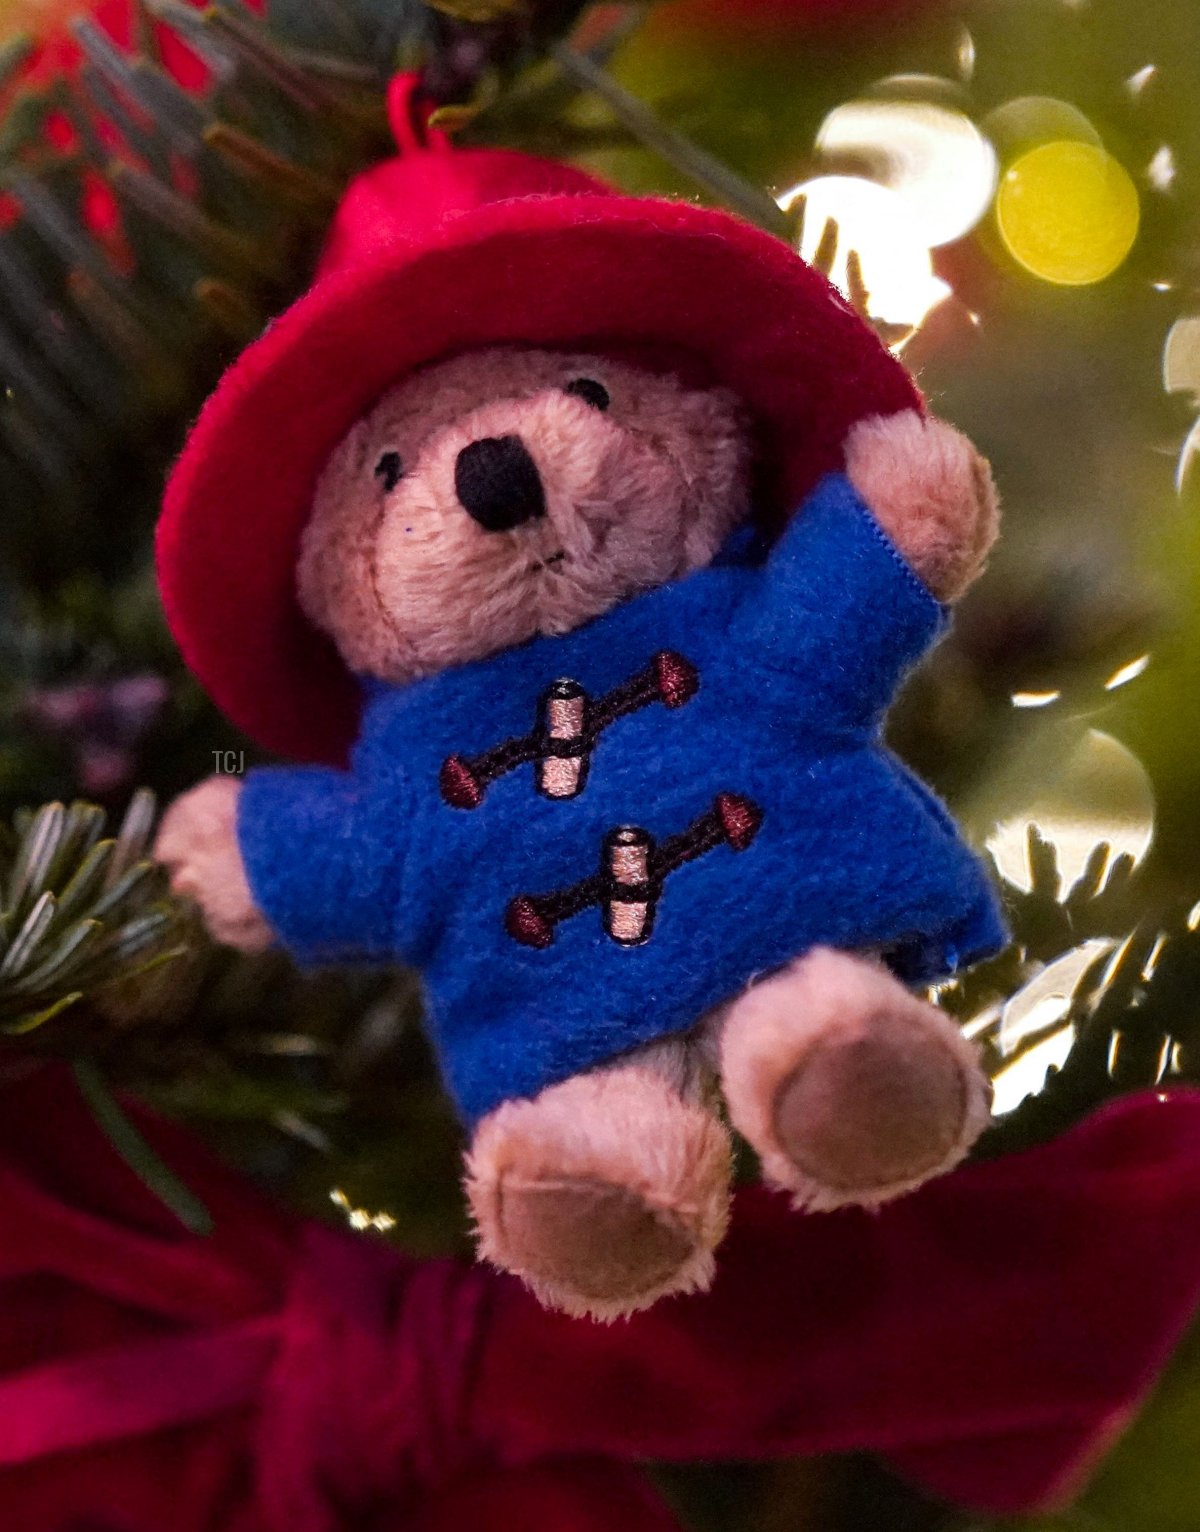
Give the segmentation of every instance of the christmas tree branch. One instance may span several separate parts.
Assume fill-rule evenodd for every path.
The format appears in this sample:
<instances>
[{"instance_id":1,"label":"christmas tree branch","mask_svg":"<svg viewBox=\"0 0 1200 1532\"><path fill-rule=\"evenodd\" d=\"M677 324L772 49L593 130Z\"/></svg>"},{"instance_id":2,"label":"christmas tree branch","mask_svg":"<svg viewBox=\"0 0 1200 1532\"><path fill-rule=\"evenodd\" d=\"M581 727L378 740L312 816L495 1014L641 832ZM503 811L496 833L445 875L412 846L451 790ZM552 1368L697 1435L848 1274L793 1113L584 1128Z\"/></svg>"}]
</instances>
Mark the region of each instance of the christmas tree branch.
<instances>
[{"instance_id":1,"label":"christmas tree branch","mask_svg":"<svg viewBox=\"0 0 1200 1532\"><path fill-rule=\"evenodd\" d=\"M147 856L155 809L152 794L136 794L115 837L102 838L105 817L101 809L85 804L49 804L34 812L19 813L0 841L0 1033L26 1035L79 1001L91 990L139 975L183 952L181 914L167 893L164 874Z\"/></svg>"},{"instance_id":2,"label":"christmas tree branch","mask_svg":"<svg viewBox=\"0 0 1200 1532\"><path fill-rule=\"evenodd\" d=\"M19 509L0 531L0 552L19 567L50 518L70 517L73 569L103 568L130 545L112 539L114 473L119 474L118 516L130 530L149 526L176 422L193 414L224 358L303 286L316 239L346 179L387 149L383 87L399 56L415 59L435 100L460 101L546 55L547 44L573 27L582 0L543 0L439 12L413 0L383 8L365 0L316 5L280 0L262 16L222 0L201 9L164 0L137 2L131 43L123 48L86 15L71 25L82 59L69 73L46 84L19 85L28 44L19 38L0 56L0 76L18 81L0 121L0 190L14 198L20 217L0 230L0 500ZM162 28L175 32L209 67L204 88L185 86L167 68L157 37ZM56 116L70 122L72 143L49 131ZM114 194L111 213L96 200L101 182Z\"/></svg>"},{"instance_id":3,"label":"christmas tree branch","mask_svg":"<svg viewBox=\"0 0 1200 1532\"><path fill-rule=\"evenodd\" d=\"M961 1019L982 1047L989 1072L996 1081L1040 1046L1055 1038L1070 1043L1061 1062L1048 1065L1042 1080L1015 1108L996 1120L976 1149L980 1158L1015 1151L1054 1136L1117 1094L1175 1083L1200 1083L1200 906L1150 909L1131 856L1112 857L1108 844L1097 844L1075 884L1063 895L1056 850L1032 824L1028 831L1029 888L1001 880L1014 940L1006 952L943 989L939 999ZM1057 1015L1012 1046L1006 1039L1005 1019L1019 1013L1051 963L1093 943L1096 955L1071 978Z\"/></svg>"},{"instance_id":4,"label":"christmas tree branch","mask_svg":"<svg viewBox=\"0 0 1200 1532\"><path fill-rule=\"evenodd\" d=\"M769 194L738 175L730 167L661 120L646 103L628 91L594 59L562 42L554 44L550 53L569 77L602 98L613 114L631 134L713 198L772 233L786 238L791 231L787 215Z\"/></svg>"}]
</instances>

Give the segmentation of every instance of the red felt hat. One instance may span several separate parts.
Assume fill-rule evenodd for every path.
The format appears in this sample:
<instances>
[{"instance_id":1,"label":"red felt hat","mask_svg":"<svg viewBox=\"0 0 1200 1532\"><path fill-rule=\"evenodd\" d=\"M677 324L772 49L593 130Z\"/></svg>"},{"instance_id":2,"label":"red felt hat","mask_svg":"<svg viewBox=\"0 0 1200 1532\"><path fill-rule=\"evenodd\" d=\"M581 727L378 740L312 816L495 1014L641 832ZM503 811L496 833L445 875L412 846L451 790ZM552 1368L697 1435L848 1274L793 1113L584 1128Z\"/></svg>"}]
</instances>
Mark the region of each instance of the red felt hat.
<instances>
[{"instance_id":1,"label":"red felt hat","mask_svg":"<svg viewBox=\"0 0 1200 1532\"><path fill-rule=\"evenodd\" d=\"M796 506L823 473L841 466L841 443L857 418L914 407L920 400L910 377L829 283L782 242L727 214L684 203L622 196L573 167L498 149L453 150L437 140L415 145L407 128L408 94L395 97L403 153L358 177L341 202L315 282L229 369L205 407L170 478L157 539L159 581L167 618L189 666L225 713L261 745L295 759L341 763L357 732L361 690L330 642L309 623L296 600L297 546L322 465L349 427L390 386L423 365L481 346L519 344L601 351L637 347L693 356L708 375L734 389L752 409L761 438L767 511L780 518Z\"/></svg>"}]
</instances>

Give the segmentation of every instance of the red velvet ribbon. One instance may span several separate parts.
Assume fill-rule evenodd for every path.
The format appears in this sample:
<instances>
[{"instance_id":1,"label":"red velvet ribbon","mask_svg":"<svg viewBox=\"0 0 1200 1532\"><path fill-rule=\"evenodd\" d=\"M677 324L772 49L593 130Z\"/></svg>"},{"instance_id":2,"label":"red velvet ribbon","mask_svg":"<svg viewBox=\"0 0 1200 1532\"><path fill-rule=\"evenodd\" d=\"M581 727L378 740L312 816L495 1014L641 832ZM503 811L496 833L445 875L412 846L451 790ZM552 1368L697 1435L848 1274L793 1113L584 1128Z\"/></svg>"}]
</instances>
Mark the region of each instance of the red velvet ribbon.
<instances>
[{"instance_id":1,"label":"red velvet ribbon","mask_svg":"<svg viewBox=\"0 0 1200 1532\"><path fill-rule=\"evenodd\" d=\"M667 1532L675 1523L635 1464L874 1448L937 1493L998 1513L1056 1504L1072 1493L1135 1409L1200 1301L1200 1094L1145 1095L1113 1105L1053 1145L961 1172L873 1217L856 1212L803 1217L759 1189L742 1193L711 1294L665 1302L631 1322L606 1327L545 1314L515 1281L448 1261L416 1263L377 1240L298 1221L270 1206L176 1129L150 1119L143 1128L215 1216L212 1238L186 1235L103 1141L64 1071L49 1067L0 1096L0 1522L33 1532L311 1532L490 1525L562 1532Z\"/></svg>"}]
</instances>

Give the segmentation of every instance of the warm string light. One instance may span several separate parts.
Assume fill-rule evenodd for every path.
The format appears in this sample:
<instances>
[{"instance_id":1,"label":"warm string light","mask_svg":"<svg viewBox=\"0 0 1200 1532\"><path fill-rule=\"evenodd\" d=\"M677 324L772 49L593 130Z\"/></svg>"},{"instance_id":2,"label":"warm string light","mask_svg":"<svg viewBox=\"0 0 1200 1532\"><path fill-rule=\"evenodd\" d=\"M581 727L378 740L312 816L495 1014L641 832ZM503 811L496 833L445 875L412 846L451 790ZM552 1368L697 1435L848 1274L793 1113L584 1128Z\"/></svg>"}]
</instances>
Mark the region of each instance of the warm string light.
<instances>
[{"instance_id":1,"label":"warm string light","mask_svg":"<svg viewBox=\"0 0 1200 1532\"><path fill-rule=\"evenodd\" d=\"M391 1214L384 1211L373 1213L361 1208L355 1208L344 1191L338 1187L330 1191L330 1200L346 1214L347 1221L352 1228L358 1231L373 1230L379 1232L388 1232L396 1226L396 1220Z\"/></svg>"},{"instance_id":2,"label":"warm string light","mask_svg":"<svg viewBox=\"0 0 1200 1532\"><path fill-rule=\"evenodd\" d=\"M1165 193L1170 191L1174 184L1178 174L1174 152L1170 146L1163 144L1154 154L1148 164L1145 172L1148 183L1157 191Z\"/></svg>"},{"instance_id":3,"label":"warm string light","mask_svg":"<svg viewBox=\"0 0 1200 1532\"><path fill-rule=\"evenodd\" d=\"M1061 700L1064 694L1058 687L1039 690L1020 690L1012 693L1010 697L1011 706L1020 710L1034 710L1048 707ZM1103 684L1103 689L1108 692L1116 691L1144 674L1151 662L1152 656L1147 652L1119 666Z\"/></svg>"},{"instance_id":4,"label":"warm string light","mask_svg":"<svg viewBox=\"0 0 1200 1532\"><path fill-rule=\"evenodd\" d=\"M1108 679L1104 684L1104 689L1110 692L1120 688L1144 674L1151 662L1151 653L1145 653L1140 656L1120 666Z\"/></svg>"}]
</instances>

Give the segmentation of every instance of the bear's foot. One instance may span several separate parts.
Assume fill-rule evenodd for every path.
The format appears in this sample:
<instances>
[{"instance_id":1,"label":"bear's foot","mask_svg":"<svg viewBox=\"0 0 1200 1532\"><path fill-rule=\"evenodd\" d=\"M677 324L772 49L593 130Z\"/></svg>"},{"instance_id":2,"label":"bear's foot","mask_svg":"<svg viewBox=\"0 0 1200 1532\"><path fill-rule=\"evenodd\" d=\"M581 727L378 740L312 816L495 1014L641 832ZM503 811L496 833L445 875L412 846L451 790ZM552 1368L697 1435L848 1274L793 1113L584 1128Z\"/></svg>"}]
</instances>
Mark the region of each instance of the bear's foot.
<instances>
[{"instance_id":1,"label":"bear's foot","mask_svg":"<svg viewBox=\"0 0 1200 1532\"><path fill-rule=\"evenodd\" d=\"M707 1288L714 1269L713 1252L723 1236L728 1216L731 1149L727 1131L693 1090L680 1089L685 1070L658 1067L645 1060L667 1057L661 1047L550 1087L533 1099L506 1102L480 1123L468 1157L466 1185L482 1257L522 1278L546 1306L609 1321L646 1307L667 1294Z\"/></svg>"},{"instance_id":2,"label":"bear's foot","mask_svg":"<svg viewBox=\"0 0 1200 1532\"><path fill-rule=\"evenodd\" d=\"M719 1043L722 1082L732 1121L760 1155L766 1177L791 1193L797 1206L820 1211L850 1204L874 1206L911 1190L959 1164L989 1120L991 1088L972 1047L950 1017L907 991L885 968L867 959L827 949L815 949L778 974L749 990L729 1007L722 1020Z\"/></svg>"}]
</instances>

